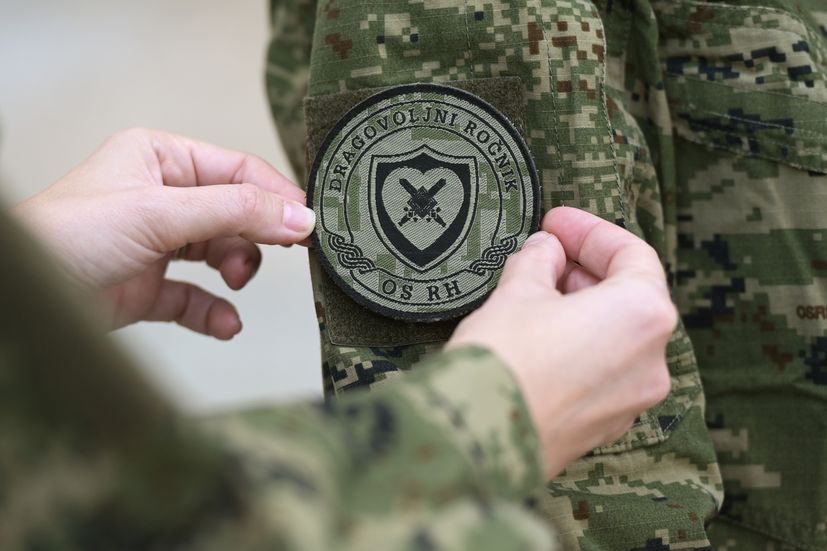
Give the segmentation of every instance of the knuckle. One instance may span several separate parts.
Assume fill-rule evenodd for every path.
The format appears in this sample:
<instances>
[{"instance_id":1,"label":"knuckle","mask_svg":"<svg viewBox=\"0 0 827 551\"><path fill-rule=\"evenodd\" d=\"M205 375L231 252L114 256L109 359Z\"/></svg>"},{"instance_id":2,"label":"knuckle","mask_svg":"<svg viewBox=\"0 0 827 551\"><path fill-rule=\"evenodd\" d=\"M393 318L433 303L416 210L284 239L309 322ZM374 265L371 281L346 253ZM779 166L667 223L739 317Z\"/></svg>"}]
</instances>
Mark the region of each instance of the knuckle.
<instances>
[{"instance_id":1,"label":"knuckle","mask_svg":"<svg viewBox=\"0 0 827 551\"><path fill-rule=\"evenodd\" d=\"M654 406L662 402L669 394L671 390L671 379L665 364L662 361L655 366L650 375L645 381L640 393L638 409L643 410Z\"/></svg>"},{"instance_id":2,"label":"knuckle","mask_svg":"<svg viewBox=\"0 0 827 551\"><path fill-rule=\"evenodd\" d=\"M245 155L239 163L230 180L233 184L239 184L243 183L244 176L250 172L251 161L253 160L253 156L249 155Z\"/></svg>"},{"instance_id":3,"label":"knuckle","mask_svg":"<svg viewBox=\"0 0 827 551\"><path fill-rule=\"evenodd\" d=\"M670 298L666 297L660 303L660 305L653 321L656 329L658 329L660 334L667 337L672 334L678 322L678 315L677 310Z\"/></svg>"},{"instance_id":4,"label":"knuckle","mask_svg":"<svg viewBox=\"0 0 827 551\"><path fill-rule=\"evenodd\" d=\"M640 325L645 332L658 338L665 338L671 335L678 321L677 310L669 297L664 293L653 289L645 292L640 293L635 299L633 307Z\"/></svg>"},{"instance_id":5,"label":"knuckle","mask_svg":"<svg viewBox=\"0 0 827 551\"><path fill-rule=\"evenodd\" d=\"M103 147L118 148L123 148L127 147L135 149L139 149L148 146L154 147L158 136L162 133L143 127L130 127L130 128L119 130L110 135L104 142Z\"/></svg>"},{"instance_id":6,"label":"knuckle","mask_svg":"<svg viewBox=\"0 0 827 551\"><path fill-rule=\"evenodd\" d=\"M519 290L520 294L534 294L548 291L557 292L554 285L556 274L560 271L556 265L554 246L561 247L554 237L543 242L527 247L512 255L506 260L503 278L506 287L511 286Z\"/></svg>"},{"instance_id":7,"label":"knuckle","mask_svg":"<svg viewBox=\"0 0 827 551\"><path fill-rule=\"evenodd\" d=\"M657 266L661 266L660 258L656 250L648 243L642 239L634 237L635 241L641 248L646 257L647 261L657 265Z\"/></svg>"},{"instance_id":8,"label":"knuckle","mask_svg":"<svg viewBox=\"0 0 827 551\"><path fill-rule=\"evenodd\" d=\"M261 206L262 198L260 191L254 184L243 183L233 187L235 196L236 205L239 213L242 217L246 218L254 216L259 210Z\"/></svg>"},{"instance_id":9,"label":"knuckle","mask_svg":"<svg viewBox=\"0 0 827 551\"><path fill-rule=\"evenodd\" d=\"M110 138L111 141L116 141L125 140L134 141L146 139L147 137L151 135L151 130L143 127L131 127L115 132Z\"/></svg>"},{"instance_id":10,"label":"knuckle","mask_svg":"<svg viewBox=\"0 0 827 551\"><path fill-rule=\"evenodd\" d=\"M263 165L268 165L267 161L262 157L258 155L254 154L245 153L244 162L248 167L253 167Z\"/></svg>"}]
</instances>

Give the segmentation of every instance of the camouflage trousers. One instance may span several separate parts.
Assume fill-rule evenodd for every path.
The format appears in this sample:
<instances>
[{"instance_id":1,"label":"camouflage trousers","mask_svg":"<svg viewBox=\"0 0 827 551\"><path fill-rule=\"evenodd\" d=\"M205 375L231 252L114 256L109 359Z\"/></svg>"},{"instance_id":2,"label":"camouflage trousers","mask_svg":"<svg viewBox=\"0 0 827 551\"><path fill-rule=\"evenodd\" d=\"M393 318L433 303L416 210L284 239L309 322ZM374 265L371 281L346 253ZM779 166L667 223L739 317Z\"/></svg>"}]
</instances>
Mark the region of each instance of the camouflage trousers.
<instances>
[{"instance_id":1,"label":"camouflage trousers","mask_svg":"<svg viewBox=\"0 0 827 551\"><path fill-rule=\"evenodd\" d=\"M827 464L822 459L827 451L827 237L827 182L825 60L827 53L827 7L819 0L760 0L760 7L740 0L720 2L649 0L392 1L272 1L273 38L268 55L267 86L274 117L297 174L303 174L317 143L348 107L378 88L414 82L454 83L495 97L505 81L519 77L523 90L518 119L541 178L543 210L562 204L579 207L622 225L647 240L661 256L683 319L667 349L674 388L665 402L641 415L628 435L574 463L528 503L553 524L565 549L729 549L827 548ZM327 394L384 384L412 368L450 334L453 324L400 324L365 312L338 291L311 257L311 264L321 337Z\"/></svg>"}]
</instances>

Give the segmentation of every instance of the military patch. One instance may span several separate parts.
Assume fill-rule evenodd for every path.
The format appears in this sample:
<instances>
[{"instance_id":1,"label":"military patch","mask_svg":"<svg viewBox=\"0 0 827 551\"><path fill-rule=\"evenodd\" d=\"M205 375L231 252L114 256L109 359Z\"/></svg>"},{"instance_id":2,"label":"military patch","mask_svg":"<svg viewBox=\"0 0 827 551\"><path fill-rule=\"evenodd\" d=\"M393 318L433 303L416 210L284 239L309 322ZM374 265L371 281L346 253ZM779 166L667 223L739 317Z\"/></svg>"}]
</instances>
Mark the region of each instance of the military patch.
<instances>
[{"instance_id":1,"label":"military patch","mask_svg":"<svg viewBox=\"0 0 827 551\"><path fill-rule=\"evenodd\" d=\"M432 321L458 316L476 307L493 290L507 257L518 250L537 225L540 201L538 178L528 148L511 122L488 103L468 92L442 85L416 84L393 87L368 98L346 113L322 142L311 169L308 185L308 204L316 211L318 219L314 240L323 265L335 281L349 296L372 310L391 318Z\"/></svg>"}]
</instances>

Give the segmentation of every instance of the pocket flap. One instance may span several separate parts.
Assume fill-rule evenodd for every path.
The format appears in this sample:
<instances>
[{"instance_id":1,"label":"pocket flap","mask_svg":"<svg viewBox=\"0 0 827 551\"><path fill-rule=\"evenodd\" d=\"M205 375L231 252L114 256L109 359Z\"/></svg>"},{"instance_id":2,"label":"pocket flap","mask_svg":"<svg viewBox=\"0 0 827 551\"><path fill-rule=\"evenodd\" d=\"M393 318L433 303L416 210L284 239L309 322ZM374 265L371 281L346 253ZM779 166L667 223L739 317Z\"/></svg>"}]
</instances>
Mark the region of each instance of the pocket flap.
<instances>
[{"instance_id":1,"label":"pocket flap","mask_svg":"<svg viewBox=\"0 0 827 551\"><path fill-rule=\"evenodd\" d=\"M827 92L822 64L824 44L820 36L812 36L808 26L795 15L778 9L751 6L747 7L686 1L656 3L666 90L672 111L675 132L685 139L711 147L769 159L813 172L827 173Z\"/></svg>"}]
</instances>

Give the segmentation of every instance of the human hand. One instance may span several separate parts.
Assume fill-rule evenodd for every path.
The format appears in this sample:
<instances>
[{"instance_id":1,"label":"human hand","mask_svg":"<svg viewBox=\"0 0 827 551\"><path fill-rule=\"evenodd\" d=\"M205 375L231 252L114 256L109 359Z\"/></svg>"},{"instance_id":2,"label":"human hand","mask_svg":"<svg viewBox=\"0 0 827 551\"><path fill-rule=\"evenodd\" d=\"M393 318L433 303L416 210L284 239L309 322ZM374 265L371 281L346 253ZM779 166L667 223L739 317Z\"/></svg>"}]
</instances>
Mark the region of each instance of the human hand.
<instances>
[{"instance_id":1,"label":"human hand","mask_svg":"<svg viewBox=\"0 0 827 551\"><path fill-rule=\"evenodd\" d=\"M541 231L529 237L522 250L508 259L498 286L483 306L460 323L448 344L449 348L467 344L482 344L500 357L514 371L539 434L549 479L561 471L566 465L595 447L613 441L628 430L639 413L665 399L671 387L665 359L665 347L677 322L677 313L671 301L662 267L653 248L624 229L578 209L562 207L551 210L544 218Z\"/></svg>"},{"instance_id":2,"label":"human hand","mask_svg":"<svg viewBox=\"0 0 827 551\"><path fill-rule=\"evenodd\" d=\"M103 296L114 329L140 320L173 321L192 330L226 340L240 331L242 325L235 309L229 302L188 283L169 280L164 275L175 251L182 251L184 259L201 261L218 270L230 289L240 289L253 277L262 257L256 243L289 245L303 241L311 232L315 221L313 212L305 207L305 194L262 159L159 131L136 129L115 134L91 157L47 189L13 209L15 214L60 258L71 276Z\"/></svg>"}]
</instances>

